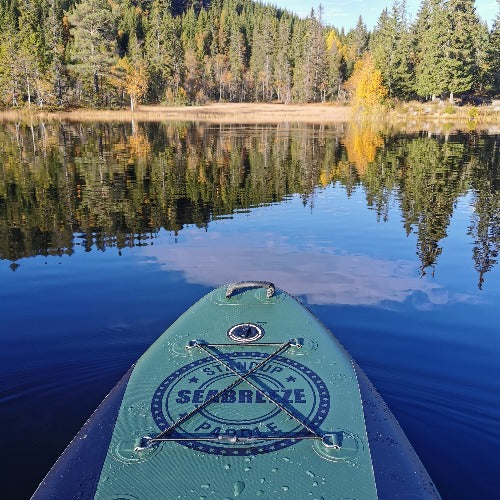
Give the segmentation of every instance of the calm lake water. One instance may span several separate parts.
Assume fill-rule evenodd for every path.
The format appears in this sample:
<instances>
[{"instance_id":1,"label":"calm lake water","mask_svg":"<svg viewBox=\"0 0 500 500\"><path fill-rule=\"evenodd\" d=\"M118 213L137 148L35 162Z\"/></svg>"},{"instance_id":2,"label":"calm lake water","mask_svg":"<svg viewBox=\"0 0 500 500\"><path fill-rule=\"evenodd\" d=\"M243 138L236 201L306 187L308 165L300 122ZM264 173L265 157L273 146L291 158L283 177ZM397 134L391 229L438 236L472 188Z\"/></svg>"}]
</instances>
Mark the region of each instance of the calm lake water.
<instances>
[{"instance_id":1,"label":"calm lake water","mask_svg":"<svg viewBox=\"0 0 500 500\"><path fill-rule=\"evenodd\" d=\"M217 285L244 279L270 280L299 298L330 328L366 372L399 421L445 499L496 497L500 445L500 275L498 255L500 241L499 136L474 133L449 134L445 136L386 134L353 126L160 124L73 124L0 125L0 384L1 392L0 429L3 449L2 498L27 498L76 432L124 372L187 307Z\"/></svg>"}]
</instances>

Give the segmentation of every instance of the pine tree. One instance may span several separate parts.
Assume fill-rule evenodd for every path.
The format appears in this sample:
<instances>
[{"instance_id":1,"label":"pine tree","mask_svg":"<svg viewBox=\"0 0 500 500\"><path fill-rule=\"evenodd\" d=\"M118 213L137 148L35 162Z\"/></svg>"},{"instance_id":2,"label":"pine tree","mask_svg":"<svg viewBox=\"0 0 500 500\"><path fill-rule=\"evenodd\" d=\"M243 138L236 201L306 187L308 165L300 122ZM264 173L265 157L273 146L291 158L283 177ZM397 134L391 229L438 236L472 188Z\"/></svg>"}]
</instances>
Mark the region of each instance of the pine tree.
<instances>
[{"instance_id":1,"label":"pine tree","mask_svg":"<svg viewBox=\"0 0 500 500\"><path fill-rule=\"evenodd\" d=\"M92 99L95 104L103 104L103 98L101 88L109 71L116 61L115 49L116 45L116 17L106 0L85 0L75 5L70 14L69 19L72 25L73 44L71 49L72 67L84 86L92 94Z\"/></svg>"}]
</instances>

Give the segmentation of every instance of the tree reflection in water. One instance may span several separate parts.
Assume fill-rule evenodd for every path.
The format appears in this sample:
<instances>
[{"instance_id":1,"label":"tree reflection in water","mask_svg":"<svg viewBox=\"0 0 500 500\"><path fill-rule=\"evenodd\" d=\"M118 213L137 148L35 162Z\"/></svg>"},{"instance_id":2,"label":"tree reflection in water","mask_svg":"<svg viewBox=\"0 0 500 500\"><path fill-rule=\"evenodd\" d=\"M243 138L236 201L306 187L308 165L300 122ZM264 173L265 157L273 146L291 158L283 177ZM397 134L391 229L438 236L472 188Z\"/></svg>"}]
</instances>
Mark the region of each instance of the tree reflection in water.
<instances>
[{"instance_id":1,"label":"tree reflection in water","mask_svg":"<svg viewBox=\"0 0 500 500\"><path fill-rule=\"evenodd\" d=\"M14 271L20 258L38 255L72 255L75 244L82 244L86 250L140 245L154 237L161 228L178 233L186 223L204 227L213 219L239 210L283 200L291 194L300 193L306 203L318 187L339 183L350 193L360 185L365 191L367 205L376 211L379 220L387 220L390 204L396 202L402 211L404 232L417 234L417 251L422 273L434 272L457 200L471 191L473 203L469 234L474 243L473 256L481 289L485 274L497 263L500 235L500 206L498 190L498 136L474 133L430 137L426 134L384 134L372 128L359 126L265 125L218 125L177 123L105 124L71 123L24 125L12 123L0 126L0 258L10 260Z\"/></svg>"}]
</instances>

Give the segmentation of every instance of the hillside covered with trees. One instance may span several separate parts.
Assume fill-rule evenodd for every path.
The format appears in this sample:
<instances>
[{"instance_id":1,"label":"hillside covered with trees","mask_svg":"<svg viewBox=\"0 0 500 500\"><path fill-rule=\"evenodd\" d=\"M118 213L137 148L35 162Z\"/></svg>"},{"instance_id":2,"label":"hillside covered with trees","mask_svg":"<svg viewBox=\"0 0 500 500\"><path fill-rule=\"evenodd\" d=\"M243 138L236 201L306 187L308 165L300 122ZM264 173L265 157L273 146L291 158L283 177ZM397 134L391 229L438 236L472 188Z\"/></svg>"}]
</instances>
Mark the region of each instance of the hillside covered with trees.
<instances>
[{"instance_id":1,"label":"hillside covered with trees","mask_svg":"<svg viewBox=\"0 0 500 500\"><path fill-rule=\"evenodd\" d=\"M415 21L410 24L404 1L396 0L391 10L383 10L374 31L369 32L360 16L357 27L347 32L323 24L321 6L304 19L274 7L246 0L118 0L0 0L0 105L4 107L29 107L54 108L71 106L109 108L130 106L133 110L138 103L197 104L213 101L240 102L317 102L391 98L401 100L476 93L496 95L500 90L500 18L498 14L491 30L476 14L473 0L423 0Z\"/></svg>"}]
</instances>

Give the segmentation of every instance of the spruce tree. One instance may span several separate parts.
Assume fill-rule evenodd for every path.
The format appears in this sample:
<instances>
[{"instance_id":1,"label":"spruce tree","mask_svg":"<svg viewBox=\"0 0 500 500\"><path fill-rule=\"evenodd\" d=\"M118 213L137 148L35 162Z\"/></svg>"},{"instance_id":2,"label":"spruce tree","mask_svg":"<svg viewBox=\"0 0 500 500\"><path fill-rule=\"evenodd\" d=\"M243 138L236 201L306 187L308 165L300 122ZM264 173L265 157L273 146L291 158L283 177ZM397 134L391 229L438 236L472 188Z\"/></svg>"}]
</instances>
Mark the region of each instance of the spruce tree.
<instances>
[{"instance_id":1,"label":"spruce tree","mask_svg":"<svg viewBox=\"0 0 500 500\"><path fill-rule=\"evenodd\" d=\"M369 34L366 25L360 15L359 17L356 26L347 33L346 38L346 42L349 48L349 53L346 60L347 68L347 76L350 76L354 68L355 62L360 59L368 48Z\"/></svg>"},{"instance_id":2,"label":"spruce tree","mask_svg":"<svg viewBox=\"0 0 500 500\"><path fill-rule=\"evenodd\" d=\"M145 57L148 62L149 100L161 101L166 98L166 93L170 88L170 98L177 94L179 90L184 57L181 42L179 35L178 22L172 16L170 12L170 0L154 0L147 21L147 32L145 42Z\"/></svg>"},{"instance_id":3,"label":"spruce tree","mask_svg":"<svg viewBox=\"0 0 500 500\"><path fill-rule=\"evenodd\" d=\"M450 101L453 102L454 94L469 91L477 81L478 73L476 45L475 41L479 38L481 28L480 21L475 11L474 0L447 0L447 13L448 39L445 45L444 58L446 77L446 89L450 95Z\"/></svg>"},{"instance_id":4,"label":"spruce tree","mask_svg":"<svg viewBox=\"0 0 500 500\"><path fill-rule=\"evenodd\" d=\"M49 0L48 15L45 20L45 28L47 44L50 56L50 65L48 70L49 78L51 84L55 104L59 106L63 105L67 100L66 92L68 88L68 81L65 63L65 55L66 45L63 36L63 26L61 21L62 15L62 9L59 0Z\"/></svg>"},{"instance_id":5,"label":"spruce tree","mask_svg":"<svg viewBox=\"0 0 500 500\"><path fill-rule=\"evenodd\" d=\"M443 0L424 0L419 11L415 27L415 37L417 60L416 69L415 90L418 95L424 97L434 97L443 93L447 90L447 68L444 60L445 56L444 48L448 43L449 34L447 13L444 8Z\"/></svg>"},{"instance_id":6,"label":"spruce tree","mask_svg":"<svg viewBox=\"0 0 500 500\"><path fill-rule=\"evenodd\" d=\"M282 16L279 23L276 44L276 52L273 79L273 86L278 100L287 103L291 102L291 76L292 70L290 56L291 28L291 19L286 16Z\"/></svg>"},{"instance_id":7,"label":"spruce tree","mask_svg":"<svg viewBox=\"0 0 500 500\"><path fill-rule=\"evenodd\" d=\"M255 97L259 100L267 101L271 99L273 94L272 82L273 68L275 56L275 48L276 32L277 28L276 23L276 18L272 16L270 11L267 9L258 14L254 27L252 41L252 54L250 60L250 69L253 78L255 90Z\"/></svg>"},{"instance_id":8,"label":"spruce tree","mask_svg":"<svg viewBox=\"0 0 500 500\"><path fill-rule=\"evenodd\" d=\"M490 83L495 94L500 93L500 13L497 13L497 15L490 34L489 41L487 58L489 67L488 80Z\"/></svg>"},{"instance_id":9,"label":"spruce tree","mask_svg":"<svg viewBox=\"0 0 500 500\"><path fill-rule=\"evenodd\" d=\"M22 77L20 68L14 55L18 54L19 50L19 36L15 26L15 22L14 15L8 11L3 11L3 35L0 39L0 101L10 106L15 107L21 104L21 81Z\"/></svg>"},{"instance_id":10,"label":"spruce tree","mask_svg":"<svg viewBox=\"0 0 500 500\"><path fill-rule=\"evenodd\" d=\"M331 30L327 37L326 43L327 51L327 61L331 91L331 96L338 99L341 97L342 89L342 84L346 78L345 47L340 40L340 34L334 30Z\"/></svg>"},{"instance_id":11,"label":"spruce tree","mask_svg":"<svg viewBox=\"0 0 500 500\"><path fill-rule=\"evenodd\" d=\"M292 78L292 99L295 101L303 101L307 100L307 83L309 76L307 72L308 70L306 58L305 56L307 47L307 31L305 22L294 22L293 27L291 45L291 57L293 69Z\"/></svg>"},{"instance_id":12,"label":"spruce tree","mask_svg":"<svg viewBox=\"0 0 500 500\"><path fill-rule=\"evenodd\" d=\"M410 36L407 20L405 3L395 1L390 15L386 8L381 15L370 42L370 50L373 56L375 65L382 73L383 83L387 87L390 97L406 98L411 94L413 85L411 65L409 59L411 49Z\"/></svg>"},{"instance_id":13,"label":"spruce tree","mask_svg":"<svg viewBox=\"0 0 500 500\"><path fill-rule=\"evenodd\" d=\"M238 100L241 101L245 98L245 84L244 86L246 52L246 48L243 34L240 27L238 16L234 13L231 20L228 52L229 68L231 76L230 89L230 101Z\"/></svg>"},{"instance_id":14,"label":"spruce tree","mask_svg":"<svg viewBox=\"0 0 500 500\"><path fill-rule=\"evenodd\" d=\"M306 55L307 61L309 68L307 71L311 74L311 85L310 94L307 100L317 101L320 100L324 102L329 91L330 86L326 50L326 42L320 20L321 16L311 16L307 23L308 29L307 35L308 39Z\"/></svg>"}]
</instances>

